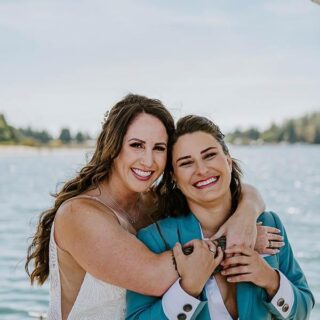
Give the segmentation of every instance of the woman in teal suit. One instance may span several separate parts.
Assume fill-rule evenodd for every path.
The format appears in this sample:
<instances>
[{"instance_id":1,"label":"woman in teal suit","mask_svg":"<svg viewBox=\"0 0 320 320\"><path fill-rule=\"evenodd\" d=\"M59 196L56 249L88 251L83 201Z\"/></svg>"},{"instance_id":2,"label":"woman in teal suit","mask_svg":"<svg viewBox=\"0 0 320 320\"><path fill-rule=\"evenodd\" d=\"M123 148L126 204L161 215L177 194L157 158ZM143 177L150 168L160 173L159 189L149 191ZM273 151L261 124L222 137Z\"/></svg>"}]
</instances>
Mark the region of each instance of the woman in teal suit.
<instances>
[{"instance_id":1,"label":"woman in teal suit","mask_svg":"<svg viewBox=\"0 0 320 320\"><path fill-rule=\"evenodd\" d=\"M216 125L206 118L197 116L187 116L179 120L174 138L172 161L172 176L163 189L163 207L171 216L140 231L137 236L153 251L159 253L169 248L173 249L173 259L180 277L165 294L162 298L147 296L127 291L127 319L212 319L225 320L238 319L242 320L255 319L307 319L314 304L314 299L303 273L294 256L284 228L278 216L272 212L263 212L257 220L265 225L280 229L285 245L277 254L263 257L249 247L236 246L226 249L224 255L220 247L201 239L210 238L229 217L233 214L241 194L240 169L235 160L231 158L222 133ZM189 255L185 255L180 244L198 248ZM274 244L270 241L270 248Z\"/></svg>"}]
</instances>

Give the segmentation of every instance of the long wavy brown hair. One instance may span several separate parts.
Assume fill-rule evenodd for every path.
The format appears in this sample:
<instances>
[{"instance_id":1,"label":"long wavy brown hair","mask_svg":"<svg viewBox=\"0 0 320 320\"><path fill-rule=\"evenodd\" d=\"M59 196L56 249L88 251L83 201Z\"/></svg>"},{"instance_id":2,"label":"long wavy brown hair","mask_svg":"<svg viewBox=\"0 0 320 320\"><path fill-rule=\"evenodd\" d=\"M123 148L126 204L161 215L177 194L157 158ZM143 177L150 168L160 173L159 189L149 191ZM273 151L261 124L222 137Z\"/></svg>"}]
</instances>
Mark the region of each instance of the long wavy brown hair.
<instances>
[{"instance_id":1,"label":"long wavy brown hair","mask_svg":"<svg viewBox=\"0 0 320 320\"><path fill-rule=\"evenodd\" d=\"M171 216L187 215L190 211L187 201L184 195L172 179L173 169L171 161L168 168L171 174L167 174L159 192L159 211L164 212ZM181 118L177 123L175 132L173 136L172 148L179 138L184 135L200 131L206 132L214 137L222 147L223 151L226 155L230 155L228 148L224 140L224 134L220 131L219 127L208 118L194 115L188 115ZM231 207L231 214L236 210L241 194L241 179L242 171L236 160L232 157L232 168L230 186L232 206Z\"/></svg>"},{"instance_id":2,"label":"long wavy brown hair","mask_svg":"<svg viewBox=\"0 0 320 320\"><path fill-rule=\"evenodd\" d=\"M57 211L63 202L84 192L98 187L98 185L103 179L108 179L114 160L121 151L123 140L129 126L136 117L142 113L146 113L156 117L162 122L166 129L168 136L167 161L167 165L171 163L171 139L174 132L174 121L171 114L163 105L160 100L152 99L142 96L133 94L129 94L125 98L114 105L110 111L106 113L104 122L102 126L102 130L97 140L95 151L89 163L81 169L77 176L65 183L60 192L54 195L55 199L54 206L41 214L36 229L31 245L28 248L25 269L30 278L31 284L36 282L41 285L45 282L49 274L49 245L51 228ZM156 193L162 187L169 173L168 167L166 167L161 180L156 188ZM34 261L33 269L31 274L29 268L31 261Z\"/></svg>"}]
</instances>

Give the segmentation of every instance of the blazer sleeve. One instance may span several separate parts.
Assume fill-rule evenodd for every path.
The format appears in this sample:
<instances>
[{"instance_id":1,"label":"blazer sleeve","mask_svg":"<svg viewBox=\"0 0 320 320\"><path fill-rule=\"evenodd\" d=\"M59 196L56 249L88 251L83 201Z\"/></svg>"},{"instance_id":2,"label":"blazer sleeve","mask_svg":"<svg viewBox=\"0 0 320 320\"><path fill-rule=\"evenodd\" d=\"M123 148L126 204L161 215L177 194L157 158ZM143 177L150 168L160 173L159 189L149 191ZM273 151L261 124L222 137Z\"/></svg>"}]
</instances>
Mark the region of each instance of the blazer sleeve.
<instances>
[{"instance_id":1,"label":"blazer sleeve","mask_svg":"<svg viewBox=\"0 0 320 320\"><path fill-rule=\"evenodd\" d=\"M126 318L128 320L149 320L151 319L164 320L168 319L163 308L162 297L157 297L144 295L128 290L126 294L126 305L127 303ZM158 237L158 232L151 226L143 230L139 231L137 236L140 240L146 244L148 248L154 252L159 253L165 251L165 247L162 243L161 237ZM192 320L201 311L204 306L205 302L201 301L198 305L193 315Z\"/></svg>"},{"instance_id":2,"label":"blazer sleeve","mask_svg":"<svg viewBox=\"0 0 320 320\"><path fill-rule=\"evenodd\" d=\"M279 258L279 270L289 281L293 289L294 299L293 305L289 314L285 315L277 309L283 308L283 303L279 301L280 307L275 307L270 301L269 302L265 294L264 303L269 310L277 319L298 320L308 319L311 311L315 303L315 301L304 274L299 264L295 258L284 227L279 217L275 213L271 212L274 220L274 226L280 230L284 238L285 246L280 249Z\"/></svg>"}]
</instances>

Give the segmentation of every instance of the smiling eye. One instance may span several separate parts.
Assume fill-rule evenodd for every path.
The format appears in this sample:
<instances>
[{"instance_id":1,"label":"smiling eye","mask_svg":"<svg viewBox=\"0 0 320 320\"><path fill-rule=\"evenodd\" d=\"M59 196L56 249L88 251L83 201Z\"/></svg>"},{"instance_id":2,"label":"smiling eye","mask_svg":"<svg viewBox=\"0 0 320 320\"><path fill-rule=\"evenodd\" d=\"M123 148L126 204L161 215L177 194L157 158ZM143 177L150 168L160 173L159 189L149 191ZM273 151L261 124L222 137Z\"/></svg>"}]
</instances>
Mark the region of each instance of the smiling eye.
<instances>
[{"instance_id":1,"label":"smiling eye","mask_svg":"<svg viewBox=\"0 0 320 320\"><path fill-rule=\"evenodd\" d=\"M192 165L193 162L191 161L186 161L188 162L184 162L179 165L180 167L184 166L184 167Z\"/></svg>"},{"instance_id":2,"label":"smiling eye","mask_svg":"<svg viewBox=\"0 0 320 320\"><path fill-rule=\"evenodd\" d=\"M156 146L153 148L157 151L162 151L160 152L166 151L166 148L162 146Z\"/></svg>"},{"instance_id":3,"label":"smiling eye","mask_svg":"<svg viewBox=\"0 0 320 320\"><path fill-rule=\"evenodd\" d=\"M210 159L214 157L215 155L216 157L216 153L209 153L205 155L204 158L206 159Z\"/></svg>"},{"instance_id":4,"label":"smiling eye","mask_svg":"<svg viewBox=\"0 0 320 320\"><path fill-rule=\"evenodd\" d=\"M136 142L129 145L131 146L131 147L139 149L143 148L143 144L138 142Z\"/></svg>"}]
</instances>

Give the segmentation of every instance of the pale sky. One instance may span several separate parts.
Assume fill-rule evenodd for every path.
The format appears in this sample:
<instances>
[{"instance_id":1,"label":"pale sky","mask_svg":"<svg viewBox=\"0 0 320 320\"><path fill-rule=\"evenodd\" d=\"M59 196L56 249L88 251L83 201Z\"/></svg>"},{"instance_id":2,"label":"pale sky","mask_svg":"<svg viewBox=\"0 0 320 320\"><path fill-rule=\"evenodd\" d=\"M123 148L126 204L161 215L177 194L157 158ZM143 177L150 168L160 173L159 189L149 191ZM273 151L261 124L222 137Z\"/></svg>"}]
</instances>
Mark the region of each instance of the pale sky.
<instances>
[{"instance_id":1,"label":"pale sky","mask_svg":"<svg viewBox=\"0 0 320 320\"><path fill-rule=\"evenodd\" d=\"M196 113L212 117L226 132L238 127L244 128L253 125L264 128L274 121L280 122L285 119L320 109L320 6L308 0L270 0L264 1L240 0L177 0L112 0L0 0L0 113L4 113L8 121L15 126L25 127L29 125L37 129L46 129L56 135L63 126L93 134L98 133L105 111L129 92L137 93L160 99L177 117L189 113Z\"/></svg>"}]
</instances>

